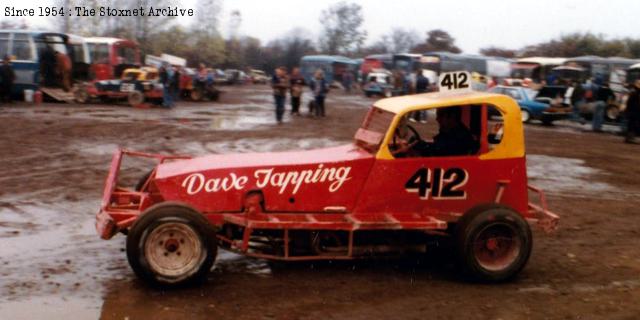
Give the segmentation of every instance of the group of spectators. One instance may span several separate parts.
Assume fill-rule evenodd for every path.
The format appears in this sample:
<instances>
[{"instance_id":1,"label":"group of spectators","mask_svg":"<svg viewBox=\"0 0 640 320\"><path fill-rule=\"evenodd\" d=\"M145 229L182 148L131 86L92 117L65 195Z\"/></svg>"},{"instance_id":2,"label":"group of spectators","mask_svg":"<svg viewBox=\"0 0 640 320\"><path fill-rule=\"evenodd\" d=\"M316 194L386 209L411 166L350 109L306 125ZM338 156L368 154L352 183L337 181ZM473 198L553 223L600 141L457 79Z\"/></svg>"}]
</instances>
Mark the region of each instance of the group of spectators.
<instances>
[{"instance_id":1,"label":"group of spectators","mask_svg":"<svg viewBox=\"0 0 640 320\"><path fill-rule=\"evenodd\" d=\"M591 79L584 84L575 81L572 86L573 90L570 97L570 101L573 109L572 120L583 124L587 121L581 117L581 111L586 103L593 103L593 110L592 129L595 132L602 132L602 127L604 122L606 109L610 102L614 101L616 97L613 91L609 86L608 82ZM636 80L631 86L626 104L625 114L626 126L626 133L625 142L630 143L634 143L635 137L640 131L640 99L639 95L640 89L640 80Z\"/></svg>"},{"instance_id":2,"label":"group of spectators","mask_svg":"<svg viewBox=\"0 0 640 320\"><path fill-rule=\"evenodd\" d=\"M279 124L282 123L285 108L287 92L290 94L291 112L291 116L301 116L300 108L303 90L306 85L308 85L315 99L309 102L309 113L318 117L325 117L325 98L329 90L329 85L324 76L324 71L317 69L311 81L307 84L297 67L292 70L290 75L285 67L277 67L271 81L275 103L275 112L276 120Z\"/></svg>"}]
</instances>

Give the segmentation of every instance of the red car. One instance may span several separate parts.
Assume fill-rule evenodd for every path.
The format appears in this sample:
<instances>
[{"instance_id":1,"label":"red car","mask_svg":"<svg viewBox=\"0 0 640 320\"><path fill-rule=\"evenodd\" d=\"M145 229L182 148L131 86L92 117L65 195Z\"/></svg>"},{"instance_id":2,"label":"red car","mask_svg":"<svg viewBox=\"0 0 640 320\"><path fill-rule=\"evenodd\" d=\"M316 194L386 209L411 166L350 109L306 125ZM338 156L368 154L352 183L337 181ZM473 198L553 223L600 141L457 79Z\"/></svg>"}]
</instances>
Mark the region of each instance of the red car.
<instances>
[{"instance_id":1,"label":"red car","mask_svg":"<svg viewBox=\"0 0 640 320\"><path fill-rule=\"evenodd\" d=\"M109 239L119 231L127 233L127 257L136 274L150 283L172 285L203 279L213 265L218 247L254 257L283 260L349 259L427 250L427 241L435 236L452 240L461 266L472 279L491 282L510 280L525 266L531 252L532 236L527 220L540 222L548 230L556 228L558 217L547 210L541 191L527 185L523 131L518 104L508 96L486 93L465 92L454 94L432 93L379 100L369 111L352 144L319 150L255 154L211 155L197 158L155 155L120 150L114 155L96 225L101 238ZM117 186L119 168L124 156L158 158L159 164L133 189ZM412 122L417 112L430 114L436 110L440 133L431 141L421 138L430 133L421 120ZM443 138L454 124L457 137L449 150ZM528 190L539 192L541 203L537 205L529 202ZM503 122L498 122L487 115L492 107L501 113ZM467 140L465 149L455 144Z\"/></svg>"}]
</instances>

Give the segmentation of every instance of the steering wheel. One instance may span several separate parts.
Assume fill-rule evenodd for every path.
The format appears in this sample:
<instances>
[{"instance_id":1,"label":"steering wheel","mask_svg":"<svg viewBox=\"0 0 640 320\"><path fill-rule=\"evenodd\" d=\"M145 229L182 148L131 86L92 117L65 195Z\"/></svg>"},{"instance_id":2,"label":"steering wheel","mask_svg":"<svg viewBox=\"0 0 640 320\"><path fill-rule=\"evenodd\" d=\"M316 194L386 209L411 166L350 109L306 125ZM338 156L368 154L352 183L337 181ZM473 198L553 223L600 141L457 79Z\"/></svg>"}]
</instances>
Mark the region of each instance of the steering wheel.
<instances>
[{"instance_id":1,"label":"steering wheel","mask_svg":"<svg viewBox=\"0 0 640 320\"><path fill-rule=\"evenodd\" d=\"M406 139L408 144L411 144L422 140L417 130L412 126L408 124L406 124L407 127L411 133L408 137L408 139ZM392 150L398 150L399 148L397 139L399 135L399 131L398 128L396 128L390 148Z\"/></svg>"}]
</instances>

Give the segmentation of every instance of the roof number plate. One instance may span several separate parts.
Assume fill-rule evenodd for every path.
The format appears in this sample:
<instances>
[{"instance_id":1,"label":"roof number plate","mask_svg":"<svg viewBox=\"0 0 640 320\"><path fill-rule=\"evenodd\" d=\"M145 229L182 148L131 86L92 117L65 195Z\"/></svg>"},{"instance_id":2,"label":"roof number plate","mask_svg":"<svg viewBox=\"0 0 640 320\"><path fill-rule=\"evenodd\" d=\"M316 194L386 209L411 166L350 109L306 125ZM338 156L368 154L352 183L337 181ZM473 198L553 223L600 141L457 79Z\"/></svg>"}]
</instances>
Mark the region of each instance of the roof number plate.
<instances>
[{"instance_id":1,"label":"roof number plate","mask_svg":"<svg viewBox=\"0 0 640 320\"><path fill-rule=\"evenodd\" d=\"M472 91L471 86L471 77L469 72L463 71L452 72L444 73L440 74L439 79L439 92L465 92Z\"/></svg>"}]
</instances>

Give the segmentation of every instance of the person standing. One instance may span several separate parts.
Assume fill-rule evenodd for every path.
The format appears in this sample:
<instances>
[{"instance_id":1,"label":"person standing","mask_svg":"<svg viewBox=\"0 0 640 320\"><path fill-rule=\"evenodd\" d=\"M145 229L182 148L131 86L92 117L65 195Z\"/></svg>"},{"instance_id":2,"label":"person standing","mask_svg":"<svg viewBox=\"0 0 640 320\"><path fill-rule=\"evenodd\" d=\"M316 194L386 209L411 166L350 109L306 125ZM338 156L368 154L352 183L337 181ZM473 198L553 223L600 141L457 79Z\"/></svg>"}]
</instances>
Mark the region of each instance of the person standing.
<instances>
[{"instance_id":1,"label":"person standing","mask_svg":"<svg viewBox=\"0 0 640 320\"><path fill-rule=\"evenodd\" d=\"M13 85L13 83L15 80L15 74L13 69L10 63L10 59L8 55L3 56L2 66L0 68L0 101L7 103L11 103L12 101L11 97Z\"/></svg>"},{"instance_id":2,"label":"person standing","mask_svg":"<svg viewBox=\"0 0 640 320\"><path fill-rule=\"evenodd\" d=\"M328 91L328 86L326 81L324 77L324 73L321 69L317 69L315 73L313 78L310 84L311 89L314 95L315 101L315 117L325 117L325 98Z\"/></svg>"},{"instance_id":3,"label":"person standing","mask_svg":"<svg viewBox=\"0 0 640 320\"><path fill-rule=\"evenodd\" d=\"M163 101L162 105L166 108L173 108L173 96L171 92L170 86L172 78L173 73L171 67L167 63L163 63L162 67L160 69L159 76L160 82L163 86Z\"/></svg>"},{"instance_id":4,"label":"person standing","mask_svg":"<svg viewBox=\"0 0 640 320\"><path fill-rule=\"evenodd\" d=\"M428 92L428 89L430 84L429 80L423 73L423 69L417 69L415 73L415 94L419 94ZM422 122L426 120L426 111L422 110L423 111L415 111L413 114L413 120L418 122Z\"/></svg>"},{"instance_id":5,"label":"person standing","mask_svg":"<svg viewBox=\"0 0 640 320\"><path fill-rule=\"evenodd\" d=\"M578 122L584 124L584 120L580 114L580 111L585 103L585 91L582 85L579 81L573 81L573 90L571 94L570 99L572 110L572 121Z\"/></svg>"},{"instance_id":6,"label":"person standing","mask_svg":"<svg viewBox=\"0 0 640 320\"><path fill-rule=\"evenodd\" d=\"M301 104L301 99L303 88L306 84L304 79L300 73L300 69L296 67L292 71L290 79L290 85L291 105L292 109L290 114L300 116L299 108Z\"/></svg>"},{"instance_id":7,"label":"person standing","mask_svg":"<svg viewBox=\"0 0 640 320\"><path fill-rule=\"evenodd\" d=\"M416 72L416 86L415 84L416 92L417 94L424 93L428 92L428 89L430 85L429 79L425 76L424 77L423 70L419 68Z\"/></svg>"},{"instance_id":8,"label":"person standing","mask_svg":"<svg viewBox=\"0 0 640 320\"><path fill-rule=\"evenodd\" d=\"M626 106L625 113L627 120L627 130L625 139L625 143L635 143L635 137L640 131L640 79L637 79L633 84L628 97Z\"/></svg>"},{"instance_id":9,"label":"person standing","mask_svg":"<svg viewBox=\"0 0 640 320\"><path fill-rule=\"evenodd\" d=\"M595 100L593 120L592 124L592 128L594 132L602 132L602 125L604 121L604 115L605 109L609 102L615 99L615 96L612 90L609 88L608 83L604 82L598 89L596 93Z\"/></svg>"},{"instance_id":10,"label":"person standing","mask_svg":"<svg viewBox=\"0 0 640 320\"><path fill-rule=\"evenodd\" d=\"M65 92L69 92L72 87L71 79L72 73L72 62L68 55L61 52L56 51L56 65L58 77L62 86L62 87Z\"/></svg>"},{"instance_id":11,"label":"person standing","mask_svg":"<svg viewBox=\"0 0 640 320\"><path fill-rule=\"evenodd\" d=\"M176 67L173 68L173 75L171 79L170 89L171 89L172 99L173 105L171 106L175 106L175 101L179 101L180 91L180 87L181 77L180 68L176 66Z\"/></svg>"},{"instance_id":12,"label":"person standing","mask_svg":"<svg viewBox=\"0 0 640 320\"><path fill-rule=\"evenodd\" d=\"M271 82L276 107L275 111L276 115L276 122L281 125L283 116L285 110L286 92L289 86L289 82L286 73L286 69L283 67L278 67L276 70Z\"/></svg>"},{"instance_id":13,"label":"person standing","mask_svg":"<svg viewBox=\"0 0 640 320\"><path fill-rule=\"evenodd\" d=\"M346 93L350 93L351 91L352 86L353 82L353 76L350 70L346 70L343 74L343 86L345 90Z\"/></svg>"}]
</instances>

